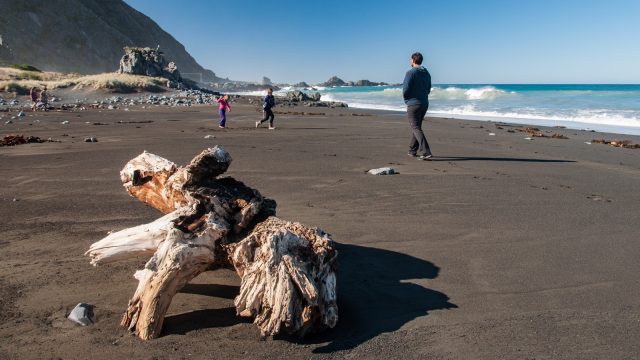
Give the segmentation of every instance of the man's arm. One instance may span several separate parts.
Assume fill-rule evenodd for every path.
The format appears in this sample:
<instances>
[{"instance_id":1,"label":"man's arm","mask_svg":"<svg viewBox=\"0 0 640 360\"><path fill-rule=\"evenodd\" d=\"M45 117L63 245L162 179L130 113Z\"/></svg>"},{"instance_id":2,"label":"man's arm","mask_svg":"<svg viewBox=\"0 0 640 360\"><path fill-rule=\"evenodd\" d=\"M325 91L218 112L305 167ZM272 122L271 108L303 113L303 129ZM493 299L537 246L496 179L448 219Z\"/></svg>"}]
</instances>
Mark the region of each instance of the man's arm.
<instances>
[{"instance_id":1,"label":"man's arm","mask_svg":"<svg viewBox=\"0 0 640 360\"><path fill-rule=\"evenodd\" d=\"M412 79L412 75L411 72L407 72L405 76L405 78L403 82L403 96L404 100L408 100L410 95L409 92L410 87L410 83Z\"/></svg>"}]
</instances>

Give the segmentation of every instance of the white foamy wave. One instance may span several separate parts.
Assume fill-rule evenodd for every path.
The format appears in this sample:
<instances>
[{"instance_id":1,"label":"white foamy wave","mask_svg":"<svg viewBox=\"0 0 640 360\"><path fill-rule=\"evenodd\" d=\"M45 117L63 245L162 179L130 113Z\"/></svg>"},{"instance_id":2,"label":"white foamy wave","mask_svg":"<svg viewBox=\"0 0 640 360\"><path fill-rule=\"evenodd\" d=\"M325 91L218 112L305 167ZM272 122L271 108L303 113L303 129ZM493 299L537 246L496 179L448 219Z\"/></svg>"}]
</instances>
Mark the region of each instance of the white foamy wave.
<instances>
[{"instance_id":1,"label":"white foamy wave","mask_svg":"<svg viewBox=\"0 0 640 360\"><path fill-rule=\"evenodd\" d=\"M434 100L491 100L501 96L516 94L513 92L509 92L498 89L492 86L485 86L483 87L466 89L455 87L449 87L445 88L435 87L431 89L430 98Z\"/></svg>"},{"instance_id":2,"label":"white foamy wave","mask_svg":"<svg viewBox=\"0 0 640 360\"><path fill-rule=\"evenodd\" d=\"M391 95L396 96L402 96L402 89L400 88L387 88L383 89L382 93Z\"/></svg>"},{"instance_id":3,"label":"white foamy wave","mask_svg":"<svg viewBox=\"0 0 640 360\"><path fill-rule=\"evenodd\" d=\"M547 113L530 109L523 109L518 112L504 112L479 110L473 105L466 105L448 109L433 109L430 113L431 116L450 116L458 118L475 118L489 120L520 120L524 123L549 122L557 122L575 128L572 124L588 124L603 129L610 127L620 130L620 128L627 128L627 133L635 133L640 131L640 114L628 112L615 111L607 109L598 109L580 110L564 113Z\"/></svg>"}]
</instances>

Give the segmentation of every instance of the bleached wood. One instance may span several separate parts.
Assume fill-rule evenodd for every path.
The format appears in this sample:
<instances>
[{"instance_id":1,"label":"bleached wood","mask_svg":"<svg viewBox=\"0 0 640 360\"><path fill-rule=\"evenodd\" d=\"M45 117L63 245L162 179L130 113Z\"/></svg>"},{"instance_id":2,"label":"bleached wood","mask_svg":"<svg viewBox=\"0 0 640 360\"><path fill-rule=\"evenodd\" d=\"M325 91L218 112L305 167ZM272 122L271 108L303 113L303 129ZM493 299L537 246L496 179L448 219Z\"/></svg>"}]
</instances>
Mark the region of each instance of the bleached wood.
<instances>
[{"instance_id":1,"label":"bleached wood","mask_svg":"<svg viewBox=\"0 0 640 360\"><path fill-rule=\"evenodd\" d=\"M173 225L173 220L177 219L184 210L176 210L150 223L137 226L112 233L98 242L93 243L89 249L85 254L91 258L91 265L100 265L136 257L139 256L150 256L155 252L158 246L165 238L168 231Z\"/></svg>"}]
</instances>

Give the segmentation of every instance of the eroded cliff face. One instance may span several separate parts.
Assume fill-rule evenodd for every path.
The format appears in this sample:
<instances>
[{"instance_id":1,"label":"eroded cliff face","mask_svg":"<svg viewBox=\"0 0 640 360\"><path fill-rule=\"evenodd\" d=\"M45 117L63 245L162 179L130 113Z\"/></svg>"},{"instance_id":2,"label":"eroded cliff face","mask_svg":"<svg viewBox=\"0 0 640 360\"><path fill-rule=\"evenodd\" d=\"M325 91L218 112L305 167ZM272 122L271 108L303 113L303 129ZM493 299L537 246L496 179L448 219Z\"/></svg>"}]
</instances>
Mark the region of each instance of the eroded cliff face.
<instances>
[{"instance_id":1,"label":"eroded cliff face","mask_svg":"<svg viewBox=\"0 0 640 360\"><path fill-rule=\"evenodd\" d=\"M0 0L0 64L21 63L29 64L46 71L75 72L87 74L117 71L124 46L157 48L158 44L166 59L176 63L184 77L199 81L218 81L217 77L212 71L202 68L176 39L162 29L151 19L120 0L60 0L56 1L34 0ZM168 4L159 3L160 7Z\"/></svg>"}]
</instances>

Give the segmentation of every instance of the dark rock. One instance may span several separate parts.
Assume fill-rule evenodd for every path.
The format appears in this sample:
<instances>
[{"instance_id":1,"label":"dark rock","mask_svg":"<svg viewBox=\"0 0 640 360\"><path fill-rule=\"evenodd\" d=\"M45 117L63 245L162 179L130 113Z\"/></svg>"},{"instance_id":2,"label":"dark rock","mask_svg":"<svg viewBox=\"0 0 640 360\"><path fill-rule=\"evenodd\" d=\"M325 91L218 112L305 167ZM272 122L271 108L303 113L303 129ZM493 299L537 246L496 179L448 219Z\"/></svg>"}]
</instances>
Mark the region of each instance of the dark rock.
<instances>
[{"instance_id":1,"label":"dark rock","mask_svg":"<svg viewBox=\"0 0 640 360\"><path fill-rule=\"evenodd\" d=\"M292 91L287 93L285 97L285 101L298 102L309 101L313 101L315 102L320 101L321 95L320 93L308 94L298 90L294 91Z\"/></svg>"},{"instance_id":2,"label":"dark rock","mask_svg":"<svg viewBox=\"0 0 640 360\"><path fill-rule=\"evenodd\" d=\"M125 53L120 61L119 73L123 73L137 75L143 75L157 77L163 77L171 81L178 82L182 82L182 78L174 62L167 62L162 54L157 50L149 48L125 47L124 49Z\"/></svg>"},{"instance_id":3,"label":"dark rock","mask_svg":"<svg viewBox=\"0 0 640 360\"><path fill-rule=\"evenodd\" d=\"M317 85L320 86L326 87L343 86L347 84L341 79L336 76L334 76L330 78L330 79L323 83Z\"/></svg>"}]
</instances>

